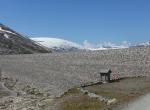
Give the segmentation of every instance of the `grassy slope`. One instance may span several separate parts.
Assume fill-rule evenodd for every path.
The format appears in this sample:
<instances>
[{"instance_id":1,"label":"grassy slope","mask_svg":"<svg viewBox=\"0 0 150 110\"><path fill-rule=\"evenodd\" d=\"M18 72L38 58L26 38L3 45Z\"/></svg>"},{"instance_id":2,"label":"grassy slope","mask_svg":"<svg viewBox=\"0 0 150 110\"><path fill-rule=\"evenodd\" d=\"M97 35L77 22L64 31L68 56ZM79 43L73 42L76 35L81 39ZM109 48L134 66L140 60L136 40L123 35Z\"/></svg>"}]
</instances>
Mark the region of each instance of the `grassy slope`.
<instances>
[{"instance_id":1,"label":"grassy slope","mask_svg":"<svg viewBox=\"0 0 150 110\"><path fill-rule=\"evenodd\" d=\"M74 89L71 89L67 92L61 97L62 102L61 105L60 105L58 110L99 110L99 109L104 107L104 105L96 99L90 98L86 95L82 94L77 88L72 88Z\"/></svg>"},{"instance_id":2,"label":"grassy slope","mask_svg":"<svg viewBox=\"0 0 150 110\"><path fill-rule=\"evenodd\" d=\"M128 78L124 79L119 82L112 83L100 85L91 86L84 88L93 93L95 93L101 96L102 96L110 98L115 98L119 101L116 104L108 106L105 104L101 102L96 99L90 98L86 95L81 93L78 89L75 88L70 90L66 93L59 99L57 100L61 100L60 107L59 105L59 110L103 110L104 108L110 110L116 110L117 107L127 103L137 98L138 97L147 93L150 92L150 87L149 82L150 84L150 78L142 77L138 78Z\"/></svg>"}]
</instances>

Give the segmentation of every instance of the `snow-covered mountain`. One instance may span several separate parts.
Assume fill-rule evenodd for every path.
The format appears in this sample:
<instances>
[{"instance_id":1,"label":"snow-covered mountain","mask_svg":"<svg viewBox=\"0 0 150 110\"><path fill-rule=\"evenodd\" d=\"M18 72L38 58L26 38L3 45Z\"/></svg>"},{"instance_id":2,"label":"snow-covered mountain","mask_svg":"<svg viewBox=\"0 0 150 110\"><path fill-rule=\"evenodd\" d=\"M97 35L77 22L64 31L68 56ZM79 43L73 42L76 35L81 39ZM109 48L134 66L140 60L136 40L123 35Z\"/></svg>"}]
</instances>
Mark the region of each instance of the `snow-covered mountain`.
<instances>
[{"instance_id":1,"label":"snow-covered mountain","mask_svg":"<svg viewBox=\"0 0 150 110\"><path fill-rule=\"evenodd\" d=\"M145 42L144 43L140 43L136 46L150 46L150 42Z\"/></svg>"},{"instance_id":2,"label":"snow-covered mountain","mask_svg":"<svg viewBox=\"0 0 150 110\"><path fill-rule=\"evenodd\" d=\"M144 42L142 43L137 43L133 45L130 46L130 48L135 47L145 47L150 46L150 42Z\"/></svg>"},{"instance_id":3,"label":"snow-covered mountain","mask_svg":"<svg viewBox=\"0 0 150 110\"><path fill-rule=\"evenodd\" d=\"M39 53L46 53L50 52L50 49L47 48L39 45L27 37L23 36L22 35L18 33L6 26L2 24L0 24L0 54L24 54Z\"/></svg>"},{"instance_id":4,"label":"snow-covered mountain","mask_svg":"<svg viewBox=\"0 0 150 110\"><path fill-rule=\"evenodd\" d=\"M62 52L75 51L83 50L84 49L83 46L80 45L76 43L61 39L55 38L46 38L40 37L38 38L30 38L33 40L41 44L42 45L43 45L56 51Z\"/></svg>"},{"instance_id":5,"label":"snow-covered mountain","mask_svg":"<svg viewBox=\"0 0 150 110\"><path fill-rule=\"evenodd\" d=\"M83 43L83 45L72 42L65 40L57 38L50 38L39 37L35 38L30 38L33 40L41 44L42 45L43 45L56 51L63 52L73 51L88 50L94 51L99 50L115 49L126 48L130 47L129 46L124 44L120 45L119 46L111 43L105 43L100 45L100 44L95 46L87 42L87 41Z\"/></svg>"}]
</instances>

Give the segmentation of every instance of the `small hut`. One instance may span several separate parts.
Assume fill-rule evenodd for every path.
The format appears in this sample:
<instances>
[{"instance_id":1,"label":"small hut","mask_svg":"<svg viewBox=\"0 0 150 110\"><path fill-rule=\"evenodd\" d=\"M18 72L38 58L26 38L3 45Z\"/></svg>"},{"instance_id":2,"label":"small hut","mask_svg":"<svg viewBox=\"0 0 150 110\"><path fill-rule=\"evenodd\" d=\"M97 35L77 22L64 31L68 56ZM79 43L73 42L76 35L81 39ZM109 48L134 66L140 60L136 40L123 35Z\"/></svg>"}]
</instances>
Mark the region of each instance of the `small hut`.
<instances>
[{"instance_id":1,"label":"small hut","mask_svg":"<svg viewBox=\"0 0 150 110\"><path fill-rule=\"evenodd\" d=\"M100 74L100 80L102 83L106 83L110 82L110 76L112 71L110 70L112 69L102 69L99 74Z\"/></svg>"}]
</instances>

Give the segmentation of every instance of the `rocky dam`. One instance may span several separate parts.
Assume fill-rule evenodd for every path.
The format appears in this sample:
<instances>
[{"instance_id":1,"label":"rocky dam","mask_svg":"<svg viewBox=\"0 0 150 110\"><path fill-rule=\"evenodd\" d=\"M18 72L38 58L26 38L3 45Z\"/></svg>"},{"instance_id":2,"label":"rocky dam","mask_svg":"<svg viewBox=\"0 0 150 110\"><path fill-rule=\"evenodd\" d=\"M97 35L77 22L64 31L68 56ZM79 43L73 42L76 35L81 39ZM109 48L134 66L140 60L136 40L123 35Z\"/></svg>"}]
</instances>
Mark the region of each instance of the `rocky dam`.
<instances>
[{"instance_id":1,"label":"rocky dam","mask_svg":"<svg viewBox=\"0 0 150 110\"><path fill-rule=\"evenodd\" d=\"M120 49L113 50L93 51L72 52L66 53L58 53L42 54L20 55L1 55L0 58L0 63L2 71L2 75L6 75L14 78L18 80L20 83L34 86L38 88L42 91L47 92L51 95L54 96L59 96L63 94L64 92L73 87L79 85L83 83L90 82L98 81L99 80L99 76L98 74L100 70L105 68L109 68L111 69L113 73L111 74L115 74L119 77L143 76L150 76L150 47L136 47L138 48Z\"/></svg>"}]
</instances>

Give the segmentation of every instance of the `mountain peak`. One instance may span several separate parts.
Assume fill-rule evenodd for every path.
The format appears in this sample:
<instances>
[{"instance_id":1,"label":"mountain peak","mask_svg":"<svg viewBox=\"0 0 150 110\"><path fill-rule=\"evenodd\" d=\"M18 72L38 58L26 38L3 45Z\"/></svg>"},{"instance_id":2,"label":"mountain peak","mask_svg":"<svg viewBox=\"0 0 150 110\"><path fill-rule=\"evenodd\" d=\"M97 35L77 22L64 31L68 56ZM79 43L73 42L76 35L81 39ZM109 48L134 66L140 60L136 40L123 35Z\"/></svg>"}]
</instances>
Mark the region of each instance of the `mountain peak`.
<instances>
[{"instance_id":1,"label":"mountain peak","mask_svg":"<svg viewBox=\"0 0 150 110\"><path fill-rule=\"evenodd\" d=\"M30 38L33 40L41 44L42 45L43 45L56 51L62 52L73 51L82 50L83 48L84 47L76 43L68 41L63 39L55 38L41 37L37 37L39 38Z\"/></svg>"}]
</instances>

